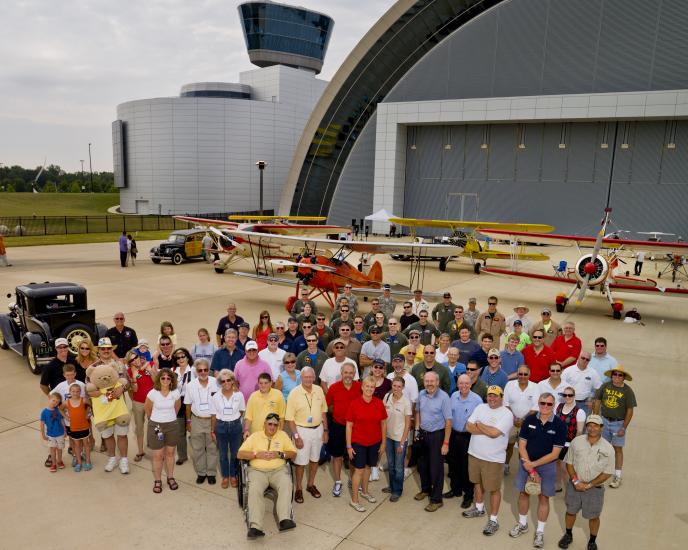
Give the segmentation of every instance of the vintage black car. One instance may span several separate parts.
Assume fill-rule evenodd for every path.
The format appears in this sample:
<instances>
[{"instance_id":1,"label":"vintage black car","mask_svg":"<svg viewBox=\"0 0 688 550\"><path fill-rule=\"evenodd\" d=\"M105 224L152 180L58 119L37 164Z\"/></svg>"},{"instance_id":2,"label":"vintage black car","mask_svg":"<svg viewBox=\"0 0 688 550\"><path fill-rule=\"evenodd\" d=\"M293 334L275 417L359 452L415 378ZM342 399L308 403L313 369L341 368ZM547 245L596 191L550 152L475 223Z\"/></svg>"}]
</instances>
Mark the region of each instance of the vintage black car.
<instances>
[{"instance_id":1,"label":"vintage black car","mask_svg":"<svg viewBox=\"0 0 688 550\"><path fill-rule=\"evenodd\" d=\"M95 310L87 309L87 290L78 284L63 282L47 283L34 283L18 286L15 291L16 301L9 305L10 314L0 314L0 349L11 349L25 357L33 374L39 374L42 367L51 361L55 356L54 342L58 337L66 338L71 350L76 353L79 340L87 336L94 343L107 332L107 327L95 321ZM8 299L13 295L7 294Z\"/></svg>"},{"instance_id":2,"label":"vintage black car","mask_svg":"<svg viewBox=\"0 0 688 550\"><path fill-rule=\"evenodd\" d=\"M151 248L150 253L151 260L158 265L163 260L171 260L176 266L187 260L203 259L203 250L202 241L206 233L205 229L188 229L186 230L176 230L172 232L166 241L162 242L159 246Z\"/></svg>"}]
</instances>

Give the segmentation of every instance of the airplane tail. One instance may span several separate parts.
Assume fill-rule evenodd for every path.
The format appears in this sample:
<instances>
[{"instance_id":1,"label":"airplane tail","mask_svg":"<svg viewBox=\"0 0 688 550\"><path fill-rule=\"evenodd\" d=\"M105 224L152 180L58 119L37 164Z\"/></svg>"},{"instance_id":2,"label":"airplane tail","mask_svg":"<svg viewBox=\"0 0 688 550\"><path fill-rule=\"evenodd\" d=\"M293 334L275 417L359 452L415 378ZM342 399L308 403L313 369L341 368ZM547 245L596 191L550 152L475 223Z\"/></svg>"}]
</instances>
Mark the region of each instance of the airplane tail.
<instances>
[{"instance_id":1,"label":"airplane tail","mask_svg":"<svg viewBox=\"0 0 688 550\"><path fill-rule=\"evenodd\" d=\"M377 282L382 282L382 267L379 261L375 261L371 267L367 277Z\"/></svg>"}]
</instances>

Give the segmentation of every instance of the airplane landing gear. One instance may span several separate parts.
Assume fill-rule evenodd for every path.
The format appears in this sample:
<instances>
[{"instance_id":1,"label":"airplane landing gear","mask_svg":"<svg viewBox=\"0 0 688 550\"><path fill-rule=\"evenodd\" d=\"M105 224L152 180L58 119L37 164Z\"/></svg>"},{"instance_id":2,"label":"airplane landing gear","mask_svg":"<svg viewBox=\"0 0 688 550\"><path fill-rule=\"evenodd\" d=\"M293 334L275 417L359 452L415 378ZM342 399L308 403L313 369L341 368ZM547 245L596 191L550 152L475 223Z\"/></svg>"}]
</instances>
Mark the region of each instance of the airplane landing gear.
<instances>
[{"instance_id":1,"label":"airplane landing gear","mask_svg":"<svg viewBox=\"0 0 688 550\"><path fill-rule=\"evenodd\" d=\"M439 270L443 272L446 271L447 265L447 258L444 258L444 257L440 259L439 264Z\"/></svg>"},{"instance_id":2,"label":"airplane landing gear","mask_svg":"<svg viewBox=\"0 0 688 550\"><path fill-rule=\"evenodd\" d=\"M481 273L480 272L481 266L479 262L476 262L473 266L474 273L477 275Z\"/></svg>"}]
</instances>

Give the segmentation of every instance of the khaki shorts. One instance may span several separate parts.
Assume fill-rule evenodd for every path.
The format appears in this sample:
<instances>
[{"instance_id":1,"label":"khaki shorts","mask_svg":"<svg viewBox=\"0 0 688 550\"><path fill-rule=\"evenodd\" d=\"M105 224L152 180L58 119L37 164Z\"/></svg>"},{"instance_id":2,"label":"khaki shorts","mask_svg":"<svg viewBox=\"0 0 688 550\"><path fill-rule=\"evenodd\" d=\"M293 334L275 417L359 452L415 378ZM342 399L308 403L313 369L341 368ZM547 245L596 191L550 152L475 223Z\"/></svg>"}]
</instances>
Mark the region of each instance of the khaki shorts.
<instances>
[{"instance_id":1,"label":"khaki shorts","mask_svg":"<svg viewBox=\"0 0 688 550\"><path fill-rule=\"evenodd\" d=\"M132 401L132 415L134 419L135 430L136 436L144 436L145 417L144 404L136 401Z\"/></svg>"},{"instance_id":2,"label":"khaki shorts","mask_svg":"<svg viewBox=\"0 0 688 550\"><path fill-rule=\"evenodd\" d=\"M570 479L566 488L565 501L567 514L575 515L582 510L582 515L584 519L594 519L600 517L603 507L605 488L601 486L594 487L586 491L576 491Z\"/></svg>"},{"instance_id":3,"label":"khaki shorts","mask_svg":"<svg viewBox=\"0 0 688 550\"><path fill-rule=\"evenodd\" d=\"M504 463L490 462L477 458L469 454L468 459L468 472L471 483L482 485L483 490L491 492L500 490L501 488L504 472Z\"/></svg>"},{"instance_id":4,"label":"khaki shorts","mask_svg":"<svg viewBox=\"0 0 688 550\"><path fill-rule=\"evenodd\" d=\"M102 439L107 439L113 436L113 435L118 436L127 436L129 431L129 425L123 426L116 424L103 429L100 433Z\"/></svg>"},{"instance_id":5,"label":"khaki shorts","mask_svg":"<svg viewBox=\"0 0 688 550\"><path fill-rule=\"evenodd\" d=\"M512 427L509 433L508 445L507 448L510 448L514 446L517 442L519 438L520 431L520 427L512 426Z\"/></svg>"},{"instance_id":6,"label":"khaki shorts","mask_svg":"<svg viewBox=\"0 0 688 550\"><path fill-rule=\"evenodd\" d=\"M65 438L64 436L60 436L54 437L48 436L48 447L51 448L63 449L65 445Z\"/></svg>"},{"instance_id":7,"label":"khaki shorts","mask_svg":"<svg viewBox=\"0 0 688 550\"><path fill-rule=\"evenodd\" d=\"M179 423L175 420L171 422L155 422L149 420L147 431L147 446L152 450L160 450L164 447L175 447L179 441ZM162 439L158 438L158 433L162 433ZM157 433L155 427L159 428Z\"/></svg>"}]
</instances>

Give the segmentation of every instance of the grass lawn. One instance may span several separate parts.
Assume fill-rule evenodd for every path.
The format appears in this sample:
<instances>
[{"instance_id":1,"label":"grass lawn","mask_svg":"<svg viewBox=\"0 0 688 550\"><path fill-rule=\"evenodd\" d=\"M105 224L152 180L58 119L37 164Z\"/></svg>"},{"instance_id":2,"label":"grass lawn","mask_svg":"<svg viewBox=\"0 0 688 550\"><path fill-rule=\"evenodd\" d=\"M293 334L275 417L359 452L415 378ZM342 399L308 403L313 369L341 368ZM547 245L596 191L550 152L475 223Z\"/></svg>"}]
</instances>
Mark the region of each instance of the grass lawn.
<instances>
[{"instance_id":1,"label":"grass lawn","mask_svg":"<svg viewBox=\"0 0 688 550\"><path fill-rule=\"evenodd\" d=\"M5 237L5 241L8 248L23 246L32 246L62 244L94 243L107 242L116 243L121 233L116 233L100 233L36 236L14 237ZM169 235L172 230L162 230L160 231L139 231L133 233L135 240L139 241L150 240L165 240Z\"/></svg>"},{"instance_id":2,"label":"grass lawn","mask_svg":"<svg viewBox=\"0 0 688 550\"><path fill-rule=\"evenodd\" d=\"M9 216L66 216L106 215L108 208L119 204L119 194L89 193L0 193L0 217Z\"/></svg>"}]
</instances>

